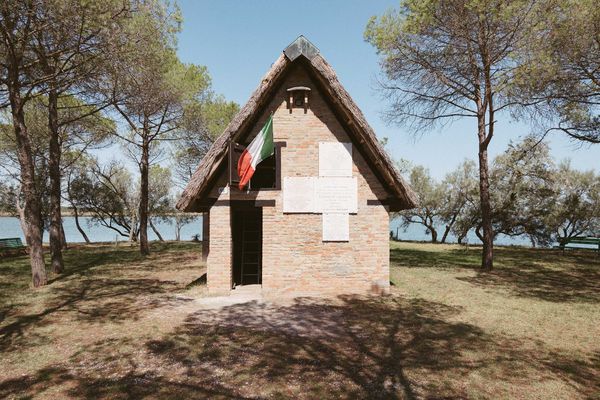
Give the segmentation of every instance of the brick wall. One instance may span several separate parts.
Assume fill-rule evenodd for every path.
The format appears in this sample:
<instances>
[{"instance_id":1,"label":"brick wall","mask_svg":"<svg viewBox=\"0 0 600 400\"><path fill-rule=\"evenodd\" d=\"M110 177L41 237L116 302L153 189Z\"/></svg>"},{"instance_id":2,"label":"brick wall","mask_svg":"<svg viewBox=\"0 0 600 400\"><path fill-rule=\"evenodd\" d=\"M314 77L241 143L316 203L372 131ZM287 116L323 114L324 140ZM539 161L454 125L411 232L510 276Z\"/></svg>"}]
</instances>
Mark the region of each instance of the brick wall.
<instances>
[{"instance_id":1,"label":"brick wall","mask_svg":"<svg viewBox=\"0 0 600 400\"><path fill-rule=\"evenodd\" d=\"M389 215L385 207L367 205L367 200L388 198L387 194L353 143L353 174L358 180L358 213L350 215L350 242L322 242L322 214L282 214L282 191L261 191L248 195L232 190L230 194L220 193L217 188L227 186L226 172L221 176L211 193L221 200L254 198L276 200L275 207L263 207L263 294L275 296L283 294L308 295L378 292L386 292L389 288ZM282 149L282 176L318 176L318 164L319 142L326 141L352 142L302 67L297 66L290 73L260 117L251 134L255 135L264 124L270 113L274 112L274 141L287 141L287 146ZM229 206L213 206L210 212L210 250L207 262L208 270L208 286L210 294L219 294L229 291L231 272L231 235ZM308 112L296 107L290 114L286 101L286 89L295 86L307 86L311 89Z\"/></svg>"},{"instance_id":2,"label":"brick wall","mask_svg":"<svg viewBox=\"0 0 600 400\"><path fill-rule=\"evenodd\" d=\"M227 294L230 290L231 284L231 274L230 267L232 259L231 252L231 236L230 213L228 207L214 207L210 209L209 244L209 253L206 261L207 267L207 284L209 293L213 295Z\"/></svg>"}]
</instances>

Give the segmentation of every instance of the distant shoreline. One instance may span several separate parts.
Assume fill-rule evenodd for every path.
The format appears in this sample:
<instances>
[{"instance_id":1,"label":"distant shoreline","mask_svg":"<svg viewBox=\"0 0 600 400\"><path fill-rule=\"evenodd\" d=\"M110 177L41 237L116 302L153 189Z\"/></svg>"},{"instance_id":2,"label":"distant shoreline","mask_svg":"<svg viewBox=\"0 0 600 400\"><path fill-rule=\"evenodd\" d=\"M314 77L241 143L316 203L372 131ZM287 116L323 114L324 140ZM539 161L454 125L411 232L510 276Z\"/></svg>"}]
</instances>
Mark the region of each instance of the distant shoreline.
<instances>
[{"instance_id":1,"label":"distant shoreline","mask_svg":"<svg viewBox=\"0 0 600 400\"><path fill-rule=\"evenodd\" d=\"M159 216L170 217L174 217L179 215L188 216L195 216L199 217L202 216L202 213L189 213L172 213L162 214ZM61 215L64 217L75 217L75 214L71 211L62 211ZM18 218L18 216L13 214L4 212L0 212L0 217L9 217ZM78 217L92 217L93 215L87 212L81 212L83 213L78 213Z\"/></svg>"}]
</instances>

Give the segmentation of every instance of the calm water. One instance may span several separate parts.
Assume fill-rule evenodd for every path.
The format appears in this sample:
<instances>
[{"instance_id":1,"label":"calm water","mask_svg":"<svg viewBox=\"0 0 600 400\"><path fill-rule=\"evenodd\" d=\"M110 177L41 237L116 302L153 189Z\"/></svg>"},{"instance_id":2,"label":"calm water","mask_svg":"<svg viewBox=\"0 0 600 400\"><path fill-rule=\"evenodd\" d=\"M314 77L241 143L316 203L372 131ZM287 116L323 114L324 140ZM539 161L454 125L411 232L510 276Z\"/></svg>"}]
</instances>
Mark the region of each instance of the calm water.
<instances>
[{"instance_id":1,"label":"calm water","mask_svg":"<svg viewBox=\"0 0 600 400\"><path fill-rule=\"evenodd\" d=\"M424 226L415 224L410 225L405 231L400 225L401 221L397 219L390 222L390 230L394 232L395 236L397 231L400 240L431 241L431 235L427 234ZM498 235L493 243L503 245L514 245L530 247L531 244L527 237L510 237L503 235ZM468 242L471 244L480 244L481 242L474 232L470 232L467 236ZM446 242L449 243L456 243L456 237L450 233ZM438 240L441 240L443 233L443 229L438 229Z\"/></svg>"},{"instance_id":2,"label":"calm water","mask_svg":"<svg viewBox=\"0 0 600 400\"><path fill-rule=\"evenodd\" d=\"M116 232L108 228L91 224L89 217L80 217L80 224L92 242L100 242L115 241ZM24 242L24 237L18 219L13 217L0 217L0 238L13 237L20 237ZM430 241L430 236L425 233L425 228L420 225L413 224L406 231L401 228L397 230L400 240ZM198 234L202 239L202 217L198 216L195 220L181 228L181 240L191 240L193 235ZM65 234L68 242L85 242L77 229L73 217L64 217L64 224ZM175 240L175 224L159 223L156 227L165 240ZM517 245L530 246L528 239L522 237L514 238L499 236L495 243L503 245ZM470 244L476 244L481 242L474 234L470 234L468 238ZM401 221L393 220L390 224L390 230L396 231ZM148 233L150 240L156 240L158 239L152 230L148 228ZM456 238L450 235L448 242L455 242ZM118 235L118 241L125 241L126 238ZM44 241L48 240L47 232L44 234ZM441 231L438 236L441 240Z\"/></svg>"},{"instance_id":3,"label":"calm water","mask_svg":"<svg viewBox=\"0 0 600 400\"><path fill-rule=\"evenodd\" d=\"M114 241L117 236L119 241L126 241L127 238L119 235L112 229L92 224L90 217L80 217L79 220L82 228L92 242L101 242ZM25 239L18 219L13 217L0 217L0 238L13 237L20 237L24 242ZM74 217L64 217L63 222L67 242L73 243L85 241L77 229ZM198 234L202 239L202 217L200 216L188 224L183 226L181 230L181 240L191 240L193 235ZM164 240L175 240L175 224L159 223L155 225ZM159 240L149 226L148 235L150 240ZM43 240L48 241L48 235L45 231Z\"/></svg>"}]
</instances>

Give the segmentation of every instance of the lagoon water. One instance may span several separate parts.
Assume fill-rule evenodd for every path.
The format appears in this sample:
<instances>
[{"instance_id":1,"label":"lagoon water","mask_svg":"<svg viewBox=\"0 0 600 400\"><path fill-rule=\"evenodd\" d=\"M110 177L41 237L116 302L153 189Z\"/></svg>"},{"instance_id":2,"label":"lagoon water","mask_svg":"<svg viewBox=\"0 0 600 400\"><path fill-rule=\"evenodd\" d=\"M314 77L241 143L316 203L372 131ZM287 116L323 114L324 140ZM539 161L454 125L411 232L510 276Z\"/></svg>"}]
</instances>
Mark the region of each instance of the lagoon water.
<instances>
[{"instance_id":1,"label":"lagoon water","mask_svg":"<svg viewBox=\"0 0 600 400\"><path fill-rule=\"evenodd\" d=\"M92 223L90 217L80 217L80 224L92 242L126 241L128 239L117 234L114 230L101 226ZM429 241L430 237L422 226L413 224L405 230L399 226L401 222L397 219L390 222L390 230L394 232L402 240ZM13 217L0 217L0 238L19 237L24 241L24 236L18 219ZM194 235L198 234L201 240L202 236L202 217L198 216L195 220L181 228L181 240L191 240ZM72 243L81 242L85 242L75 225L74 217L64 217L64 223L65 235L68 242ZM521 237L513 238L504 236L500 236L496 239L495 243L502 245L514 245L529 246L530 244L526 238ZM162 222L155 225L165 240L175 240L175 225ZM469 243L474 244L480 243L479 239L472 233L468 237ZM149 240L156 240L158 239L152 230L148 228ZM457 238L450 236L447 242L455 242ZM44 241L48 240L47 231L44 235ZM438 237L441 239L441 232Z\"/></svg>"},{"instance_id":2,"label":"lagoon water","mask_svg":"<svg viewBox=\"0 0 600 400\"><path fill-rule=\"evenodd\" d=\"M427 231L423 225L413 224L404 230L400 225L401 221L398 219L390 221L390 231L393 231L395 237L397 233L399 240L421 241L431 241L431 236L425 232ZM531 247L530 241L525 237L511 237L499 234L495 239L494 243L498 245L509 246L520 246ZM481 244L481 242L474 232L469 232L467 239L469 244ZM454 235L449 234L446 243L456 243L457 239ZM438 240L441 240L443 233L443 228L438 228Z\"/></svg>"},{"instance_id":3,"label":"lagoon water","mask_svg":"<svg viewBox=\"0 0 600 400\"><path fill-rule=\"evenodd\" d=\"M79 221L82 228L92 242L104 242L125 241L128 239L120 235L112 229L97 225L92 223L91 218L87 217L80 217ZM0 238L15 237L19 237L24 241L24 236L18 219L13 217L0 217ZM64 217L63 224L67 242L71 243L84 242L83 238L77 229L74 217ZM199 234L202 239L202 219L200 216L188 224L183 226L181 230L181 240L191 240L193 235ZM175 225L161 222L154 225L165 240L175 240ZM159 240L149 226L148 235L150 240ZM44 241L48 241L48 235L46 231L44 234Z\"/></svg>"}]
</instances>

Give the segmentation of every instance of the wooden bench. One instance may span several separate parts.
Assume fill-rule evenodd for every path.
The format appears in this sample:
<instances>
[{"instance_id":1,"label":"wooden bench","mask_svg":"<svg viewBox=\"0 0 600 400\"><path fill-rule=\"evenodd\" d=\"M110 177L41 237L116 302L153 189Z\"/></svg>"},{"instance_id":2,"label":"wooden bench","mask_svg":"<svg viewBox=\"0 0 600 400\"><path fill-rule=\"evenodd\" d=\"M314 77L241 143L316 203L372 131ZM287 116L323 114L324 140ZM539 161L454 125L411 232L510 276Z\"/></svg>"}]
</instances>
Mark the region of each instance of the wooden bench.
<instances>
[{"instance_id":1,"label":"wooden bench","mask_svg":"<svg viewBox=\"0 0 600 400\"><path fill-rule=\"evenodd\" d=\"M0 255L17 254L27 254L27 247L25 246L20 238L2 238L0 241Z\"/></svg>"},{"instance_id":2,"label":"wooden bench","mask_svg":"<svg viewBox=\"0 0 600 400\"><path fill-rule=\"evenodd\" d=\"M597 251L600 255L600 238L595 237L591 237L577 236L579 237L563 238L559 238L559 245L557 248L561 249L564 254L565 249L573 249L590 250ZM580 245L595 246L593 247L588 247L576 246Z\"/></svg>"}]
</instances>

